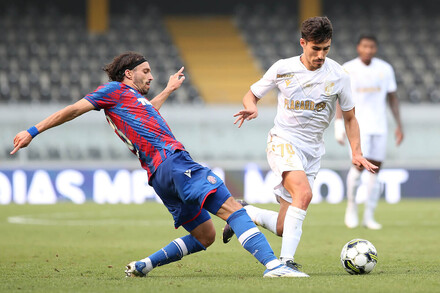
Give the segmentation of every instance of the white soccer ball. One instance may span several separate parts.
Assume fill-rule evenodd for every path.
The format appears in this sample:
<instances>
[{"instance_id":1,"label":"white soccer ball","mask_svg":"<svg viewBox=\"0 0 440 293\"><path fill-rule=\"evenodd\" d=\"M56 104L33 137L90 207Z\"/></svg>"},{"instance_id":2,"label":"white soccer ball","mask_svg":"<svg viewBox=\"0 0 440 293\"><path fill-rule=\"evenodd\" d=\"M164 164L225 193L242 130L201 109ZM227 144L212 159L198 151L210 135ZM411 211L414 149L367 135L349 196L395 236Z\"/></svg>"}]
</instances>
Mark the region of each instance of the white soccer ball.
<instances>
[{"instance_id":1,"label":"white soccer ball","mask_svg":"<svg viewBox=\"0 0 440 293\"><path fill-rule=\"evenodd\" d=\"M377 255L377 251L375 247L368 240L360 239L354 239L345 244L341 252L341 263L343 267L348 273L353 274L368 274L373 270L376 265L378 260Z\"/></svg>"}]
</instances>

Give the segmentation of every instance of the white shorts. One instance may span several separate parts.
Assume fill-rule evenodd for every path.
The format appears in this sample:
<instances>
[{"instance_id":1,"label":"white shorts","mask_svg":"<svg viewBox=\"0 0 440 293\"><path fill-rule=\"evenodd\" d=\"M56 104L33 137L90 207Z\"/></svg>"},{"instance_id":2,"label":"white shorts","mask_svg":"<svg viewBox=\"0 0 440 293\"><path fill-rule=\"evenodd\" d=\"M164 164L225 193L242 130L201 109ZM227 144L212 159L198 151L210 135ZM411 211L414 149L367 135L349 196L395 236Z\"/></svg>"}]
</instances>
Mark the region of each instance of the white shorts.
<instances>
[{"instance_id":1,"label":"white shorts","mask_svg":"<svg viewBox=\"0 0 440 293\"><path fill-rule=\"evenodd\" d=\"M280 197L289 202L292 202L292 198L289 192L282 186L282 173L288 171L304 171L308 179L311 189L313 188L313 184L320 167L320 157L314 157L302 151L283 138L273 135L269 133L268 137L266 150L268 162L272 170L277 177L279 177L279 183L274 188L274 193L278 201Z\"/></svg>"},{"instance_id":2,"label":"white shorts","mask_svg":"<svg viewBox=\"0 0 440 293\"><path fill-rule=\"evenodd\" d=\"M386 157L387 137L387 133L383 134L371 134L361 135L361 146L362 152L364 157L368 159L380 162L384 161Z\"/></svg>"}]
</instances>

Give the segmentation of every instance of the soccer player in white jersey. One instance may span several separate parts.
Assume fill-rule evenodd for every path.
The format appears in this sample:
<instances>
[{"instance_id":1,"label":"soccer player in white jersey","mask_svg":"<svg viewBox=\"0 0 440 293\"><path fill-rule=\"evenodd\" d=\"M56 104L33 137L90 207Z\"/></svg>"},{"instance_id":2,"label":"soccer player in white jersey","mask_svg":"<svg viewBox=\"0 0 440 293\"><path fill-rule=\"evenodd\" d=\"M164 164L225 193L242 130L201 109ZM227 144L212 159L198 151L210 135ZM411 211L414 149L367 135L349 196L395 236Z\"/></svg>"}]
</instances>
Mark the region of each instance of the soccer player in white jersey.
<instances>
[{"instance_id":1,"label":"soccer player in white jersey","mask_svg":"<svg viewBox=\"0 0 440 293\"><path fill-rule=\"evenodd\" d=\"M326 17L313 17L302 22L300 44L303 49L303 55L280 60L273 64L260 80L253 84L243 99L244 109L234 115L239 128L247 120L255 119L258 115L257 103L267 93L274 88L278 88L278 108L273 127L269 133L267 143L267 156L270 167L279 178L279 184L273 188L280 205L279 212L262 209L246 204L245 209L255 223L282 237L281 258L282 262L298 271L298 277L309 276L299 270L298 264L294 262L294 257L302 232L302 224L312 197L312 185L320 167L320 160L324 152L323 133L333 118L336 107L336 101L340 102L352 153L352 161L354 165L361 166L374 173L377 168L363 157L360 146L359 129L354 112L354 104L351 98L351 93L349 76L338 63L326 57L330 49L333 29L330 20ZM228 242L232 235L230 227L224 226L223 242Z\"/></svg>"},{"instance_id":2,"label":"soccer player in white jersey","mask_svg":"<svg viewBox=\"0 0 440 293\"><path fill-rule=\"evenodd\" d=\"M343 65L350 75L354 101L356 106L356 117L359 123L361 138L361 144L364 155L369 161L380 168L386 156L387 126L386 103L388 101L397 126L395 133L396 145L400 145L404 136L399 111L399 103L396 92L397 87L394 72L392 66L383 60L374 57L377 51L377 41L374 36L365 34L359 38L357 46L358 57L347 62ZM363 170L361 166L351 166L347 176L347 206L345 216L345 223L347 227L354 228L358 226L359 222L355 197ZM380 187L377 173L369 173L367 181L367 195L363 218L363 225L370 229L381 229L382 225L375 221L374 214L380 195ZM337 110L335 125L335 137L340 144L344 144L345 136L341 113Z\"/></svg>"}]
</instances>

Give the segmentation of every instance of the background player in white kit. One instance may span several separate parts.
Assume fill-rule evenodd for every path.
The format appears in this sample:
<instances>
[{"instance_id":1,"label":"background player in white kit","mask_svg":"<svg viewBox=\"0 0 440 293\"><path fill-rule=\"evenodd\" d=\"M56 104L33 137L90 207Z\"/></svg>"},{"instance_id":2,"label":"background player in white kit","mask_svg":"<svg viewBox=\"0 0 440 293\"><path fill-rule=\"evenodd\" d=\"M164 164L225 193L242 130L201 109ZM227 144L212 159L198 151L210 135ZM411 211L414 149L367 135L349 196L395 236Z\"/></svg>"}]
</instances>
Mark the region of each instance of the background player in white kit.
<instances>
[{"instance_id":1,"label":"background player in white kit","mask_svg":"<svg viewBox=\"0 0 440 293\"><path fill-rule=\"evenodd\" d=\"M328 17L313 17L302 22L300 44L303 49L303 55L277 61L265 74L261 80L253 84L243 99L244 109L234 115L239 128L247 120L255 119L258 114L257 101L274 88L278 88L278 108L273 127L269 132L267 144L267 158L272 169L279 178L280 182L273 190L280 204L279 213L247 205L245 208L253 221L282 237L281 261L298 271L298 277L309 276L298 270L298 265L294 261L294 255L302 233L302 224L312 197L312 185L320 167L320 158L324 154L323 133L335 114L337 99L341 105L347 133L352 151L352 164L364 167L373 173L376 167L363 157L360 146L358 124L354 114L354 104L352 100L349 77L339 64L326 57L330 49L332 34L332 26ZM232 235L230 227L226 226L223 233L224 242L228 242Z\"/></svg>"},{"instance_id":2,"label":"background player in white kit","mask_svg":"<svg viewBox=\"0 0 440 293\"><path fill-rule=\"evenodd\" d=\"M386 104L387 99L397 126L395 133L396 145L400 145L403 139L403 133L399 110L399 103L396 92L397 87L394 72L392 66L383 60L374 57L377 52L377 39L372 35L361 35L358 41L357 47L358 57L344 64L344 68L349 72L356 109L356 117L359 123L362 149L365 157L372 163L380 168L386 156L387 125ZM346 227L353 228L358 226L359 222L355 198L357 190L360 184L363 168L358 166L352 166L347 176L347 207L345 217ZM380 196L380 187L377 173L369 173L367 181L367 194L363 219L363 225L370 229L381 229L381 225L374 220L374 212ZM342 114L337 110L335 125L335 137L339 143L344 144L345 132L342 126Z\"/></svg>"}]
</instances>

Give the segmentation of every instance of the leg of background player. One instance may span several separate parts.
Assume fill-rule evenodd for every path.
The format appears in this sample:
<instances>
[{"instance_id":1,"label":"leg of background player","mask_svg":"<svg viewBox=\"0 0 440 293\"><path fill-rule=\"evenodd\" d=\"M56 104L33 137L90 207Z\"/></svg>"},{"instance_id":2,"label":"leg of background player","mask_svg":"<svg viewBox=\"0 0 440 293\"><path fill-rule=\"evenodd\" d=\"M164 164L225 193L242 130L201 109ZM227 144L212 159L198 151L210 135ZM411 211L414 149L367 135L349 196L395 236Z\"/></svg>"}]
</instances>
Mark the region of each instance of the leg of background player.
<instances>
[{"instance_id":1,"label":"leg of background player","mask_svg":"<svg viewBox=\"0 0 440 293\"><path fill-rule=\"evenodd\" d=\"M359 223L356 200L355 202L356 192L360 183L360 179L362 172L361 170L354 166L352 166L349 171L347 177L347 204L345 216L345 225L349 228L353 228L358 227Z\"/></svg>"},{"instance_id":2,"label":"leg of background player","mask_svg":"<svg viewBox=\"0 0 440 293\"><path fill-rule=\"evenodd\" d=\"M370 229L378 230L382 228L382 225L376 222L374 218L374 213L377 206L378 201L380 197L380 186L378 180L378 175L370 173L368 175L367 192L367 196L365 204L365 208L363 220L363 225Z\"/></svg>"}]
</instances>

